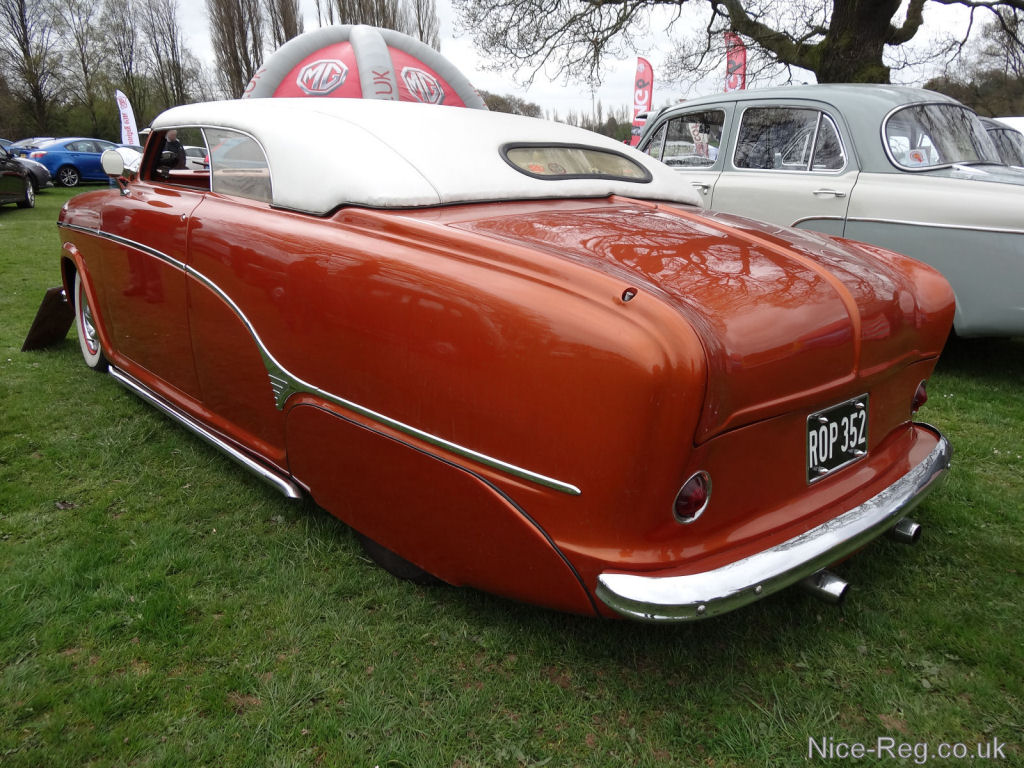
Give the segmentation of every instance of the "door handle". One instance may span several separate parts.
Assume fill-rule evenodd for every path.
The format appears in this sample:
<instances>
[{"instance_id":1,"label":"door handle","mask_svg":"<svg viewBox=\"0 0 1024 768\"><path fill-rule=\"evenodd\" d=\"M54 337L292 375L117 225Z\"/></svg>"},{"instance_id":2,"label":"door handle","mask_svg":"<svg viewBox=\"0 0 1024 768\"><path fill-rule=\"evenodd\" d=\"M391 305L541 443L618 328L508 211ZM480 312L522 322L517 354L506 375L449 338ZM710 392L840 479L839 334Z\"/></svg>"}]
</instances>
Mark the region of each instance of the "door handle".
<instances>
[{"instance_id":1,"label":"door handle","mask_svg":"<svg viewBox=\"0 0 1024 768\"><path fill-rule=\"evenodd\" d=\"M691 186L700 191L701 193L706 195L709 191L710 187L709 183L695 181L691 181Z\"/></svg>"},{"instance_id":2,"label":"door handle","mask_svg":"<svg viewBox=\"0 0 1024 768\"><path fill-rule=\"evenodd\" d=\"M821 189L813 190L812 194L816 196L821 196L828 195L837 198L842 198L847 196L847 193L842 191L831 189Z\"/></svg>"}]
</instances>

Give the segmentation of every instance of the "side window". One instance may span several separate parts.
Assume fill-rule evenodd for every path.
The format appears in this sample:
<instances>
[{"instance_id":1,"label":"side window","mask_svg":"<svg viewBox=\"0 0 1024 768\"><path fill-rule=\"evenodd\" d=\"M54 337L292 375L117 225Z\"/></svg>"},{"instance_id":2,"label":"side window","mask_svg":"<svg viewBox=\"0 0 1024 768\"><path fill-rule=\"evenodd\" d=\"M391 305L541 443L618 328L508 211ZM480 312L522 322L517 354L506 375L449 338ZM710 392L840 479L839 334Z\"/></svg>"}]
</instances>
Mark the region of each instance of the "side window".
<instances>
[{"instance_id":1,"label":"side window","mask_svg":"<svg viewBox=\"0 0 1024 768\"><path fill-rule=\"evenodd\" d=\"M641 149L654 158L660 160L662 156L663 147L666 133L667 123L662 123L648 143Z\"/></svg>"},{"instance_id":2,"label":"side window","mask_svg":"<svg viewBox=\"0 0 1024 768\"><path fill-rule=\"evenodd\" d=\"M733 160L734 165L739 168L784 170L791 171L826 171L839 170L845 166L845 154L834 123L826 114L813 109L769 107L748 109L743 113Z\"/></svg>"},{"instance_id":3,"label":"side window","mask_svg":"<svg viewBox=\"0 0 1024 768\"><path fill-rule=\"evenodd\" d=\"M725 115L724 111L716 110L688 113L672 119L668 125L662 162L674 167L710 167L716 162L721 142Z\"/></svg>"},{"instance_id":4,"label":"side window","mask_svg":"<svg viewBox=\"0 0 1024 768\"><path fill-rule=\"evenodd\" d=\"M151 137L146 146L155 156L148 166L143 168L143 175L152 180L206 191L210 190L210 180L208 171L195 171L187 162L187 147L194 145L205 145L202 130L194 127L183 127L155 133Z\"/></svg>"},{"instance_id":5,"label":"side window","mask_svg":"<svg viewBox=\"0 0 1024 768\"><path fill-rule=\"evenodd\" d=\"M259 144L248 135L229 130L212 128L204 130L209 151L213 191L222 194L242 197L263 202L271 202L272 196L270 169L263 151Z\"/></svg>"},{"instance_id":6,"label":"side window","mask_svg":"<svg viewBox=\"0 0 1024 768\"><path fill-rule=\"evenodd\" d=\"M812 170L840 170L845 166L846 160L844 151L835 125L831 118L823 114L818 129L813 160Z\"/></svg>"}]
</instances>

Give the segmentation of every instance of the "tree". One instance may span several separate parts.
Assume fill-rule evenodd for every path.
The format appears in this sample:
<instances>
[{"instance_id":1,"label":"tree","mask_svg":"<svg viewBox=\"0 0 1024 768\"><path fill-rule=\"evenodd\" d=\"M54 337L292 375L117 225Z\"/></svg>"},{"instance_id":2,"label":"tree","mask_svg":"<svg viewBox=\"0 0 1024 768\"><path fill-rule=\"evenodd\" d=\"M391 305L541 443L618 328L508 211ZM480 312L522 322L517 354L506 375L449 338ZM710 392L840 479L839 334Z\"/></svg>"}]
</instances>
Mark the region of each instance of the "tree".
<instances>
[{"instance_id":1,"label":"tree","mask_svg":"<svg viewBox=\"0 0 1024 768\"><path fill-rule=\"evenodd\" d=\"M239 97L261 64L264 56L264 23L259 0L207 0L211 39L215 54L218 81L224 96Z\"/></svg>"},{"instance_id":2,"label":"tree","mask_svg":"<svg viewBox=\"0 0 1024 768\"><path fill-rule=\"evenodd\" d=\"M529 102L512 94L500 95L481 90L479 93L490 111L533 117L541 117L541 107L535 103Z\"/></svg>"},{"instance_id":3,"label":"tree","mask_svg":"<svg viewBox=\"0 0 1024 768\"><path fill-rule=\"evenodd\" d=\"M148 107L149 91L146 86L141 60L137 50L138 44L135 20L138 0L105 0L102 17L102 26L106 31L106 44L110 78L128 98L139 117L145 113Z\"/></svg>"},{"instance_id":4,"label":"tree","mask_svg":"<svg viewBox=\"0 0 1024 768\"><path fill-rule=\"evenodd\" d=\"M439 22L436 11L436 0L314 0L319 26L338 24L364 24L398 31L420 40L435 49L439 49Z\"/></svg>"},{"instance_id":5,"label":"tree","mask_svg":"<svg viewBox=\"0 0 1024 768\"><path fill-rule=\"evenodd\" d=\"M289 40L301 34L304 30L303 18L299 6L298 0L265 0L270 41L275 50Z\"/></svg>"},{"instance_id":6,"label":"tree","mask_svg":"<svg viewBox=\"0 0 1024 768\"><path fill-rule=\"evenodd\" d=\"M0 0L0 50L7 69L7 82L30 123L30 129L44 134L49 129L53 104L61 89L58 67L57 50L59 39L50 21L52 11L47 0Z\"/></svg>"},{"instance_id":7,"label":"tree","mask_svg":"<svg viewBox=\"0 0 1024 768\"><path fill-rule=\"evenodd\" d=\"M970 50L961 66L927 82L924 87L952 96L985 116L1009 116L1024 115L1024 53L1019 36L1024 14L1002 10L996 19L984 25L977 44Z\"/></svg>"},{"instance_id":8,"label":"tree","mask_svg":"<svg viewBox=\"0 0 1024 768\"><path fill-rule=\"evenodd\" d=\"M95 42L101 36L97 22L98 10L96 5L88 0L59 0L56 9L62 22L64 49L69 55L64 59L65 69L68 74L67 82L73 86L70 92L71 100L81 105L90 119L90 135L97 135L101 131L97 102L103 96L98 92L105 61L103 47Z\"/></svg>"},{"instance_id":9,"label":"tree","mask_svg":"<svg viewBox=\"0 0 1024 768\"><path fill-rule=\"evenodd\" d=\"M180 35L177 0L137 0L137 22L149 55L150 72L159 98L159 107L164 108L190 102L193 94L200 90L200 66L192 53L185 47Z\"/></svg>"},{"instance_id":10,"label":"tree","mask_svg":"<svg viewBox=\"0 0 1024 768\"><path fill-rule=\"evenodd\" d=\"M926 3L964 6L976 10L1024 9L1024 0L910 0L903 14L900 0L794 0L783 5L775 0L453 0L463 28L469 31L477 48L488 55L495 69L512 69L531 78L543 67L567 78L599 83L603 57L621 57L635 53L639 36L646 32L654 9L673 8L676 12L670 24L694 21L697 13L704 27L698 35L683 41L672 62L673 75L684 73L697 77L720 65L725 30L740 34L755 53L754 66L766 68L799 67L813 71L819 82L890 82L890 67L885 61L885 53L895 54L897 67L939 56L956 56L965 41L951 41L912 60L905 46L922 30Z\"/></svg>"}]
</instances>

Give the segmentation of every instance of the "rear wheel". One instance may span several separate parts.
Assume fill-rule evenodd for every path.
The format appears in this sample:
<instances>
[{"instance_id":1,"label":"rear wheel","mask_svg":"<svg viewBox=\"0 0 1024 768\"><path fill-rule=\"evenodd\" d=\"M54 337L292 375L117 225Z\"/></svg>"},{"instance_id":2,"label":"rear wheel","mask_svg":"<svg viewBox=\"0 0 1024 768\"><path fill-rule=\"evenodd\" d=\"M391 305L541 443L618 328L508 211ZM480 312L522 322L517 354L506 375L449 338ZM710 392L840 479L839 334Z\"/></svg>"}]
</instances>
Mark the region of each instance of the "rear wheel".
<instances>
[{"instance_id":1,"label":"rear wheel","mask_svg":"<svg viewBox=\"0 0 1024 768\"><path fill-rule=\"evenodd\" d=\"M78 171L74 166L67 165L59 168L56 175L58 183L66 187L73 187L78 185L80 181L80 175Z\"/></svg>"},{"instance_id":2,"label":"rear wheel","mask_svg":"<svg viewBox=\"0 0 1024 768\"><path fill-rule=\"evenodd\" d=\"M356 530L356 535L367 555L380 567L395 577L425 586L441 584L441 580Z\"/></svg>"},{"instance_id":3,"label":"rear wheel","mask_svg":"<svg viewBox=\"0 0 1024 768\"><path fill-rule=\"evenodd\" d=\"M75 281L75 304L76 326L80 346L85 363L91 369L102 372L107 370L108 362L102 351L98 334L84 288L84 283L80 272L76 272Z\"/></svg>"},{"instance_id":4,"label":"rear wheel","mask_svg":"<svg viewBox=\"0 0 1024 768\"><path fill-rule=\"evenodd\" d=\"M25 199L17 203L17 206L21 208L33 208L35 204L35 189L30 179L26 176L25 181Z\"/></svg>"}]
</instances>

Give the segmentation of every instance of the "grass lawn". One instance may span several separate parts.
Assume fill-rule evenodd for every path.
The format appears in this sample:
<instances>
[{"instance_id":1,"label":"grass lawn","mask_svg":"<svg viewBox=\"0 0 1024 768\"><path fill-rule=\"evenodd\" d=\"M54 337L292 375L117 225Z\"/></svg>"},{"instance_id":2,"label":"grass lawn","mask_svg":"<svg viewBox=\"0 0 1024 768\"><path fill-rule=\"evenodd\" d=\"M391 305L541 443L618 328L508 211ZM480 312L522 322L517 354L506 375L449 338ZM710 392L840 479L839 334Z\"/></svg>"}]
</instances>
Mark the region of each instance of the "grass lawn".
<instances>
[{"instance_id":1,"label":"grass lawn","mask_svg":"<svg viewBox=\"0 0 1024 768\"><path fill-rule=\"evenodd\" d=\"M84 368L73 331L62 345L39 353L18 351L45 289L58 283L56 214L71 190L47 190L32 211L0 208L0 682L0 766L453 766L787 766L825 763L920 765L910 759L808 760L809 741L874 745L880 737L934 750L944 743L1005 743L1001 765L1024 765L1024 341L958 342L947 348L921 416L944 430L955 446L954 472L914 515L926 528L916 548L882 539L837 569L853 585L846 606L834 609L792 589L723 617L688 626L659 626L565 616L465 590L421 587L398 581L368 563L348 529L311 504L290 503L109 379Z\"/></svg>"}]
</instances>

